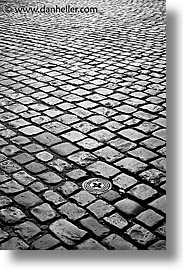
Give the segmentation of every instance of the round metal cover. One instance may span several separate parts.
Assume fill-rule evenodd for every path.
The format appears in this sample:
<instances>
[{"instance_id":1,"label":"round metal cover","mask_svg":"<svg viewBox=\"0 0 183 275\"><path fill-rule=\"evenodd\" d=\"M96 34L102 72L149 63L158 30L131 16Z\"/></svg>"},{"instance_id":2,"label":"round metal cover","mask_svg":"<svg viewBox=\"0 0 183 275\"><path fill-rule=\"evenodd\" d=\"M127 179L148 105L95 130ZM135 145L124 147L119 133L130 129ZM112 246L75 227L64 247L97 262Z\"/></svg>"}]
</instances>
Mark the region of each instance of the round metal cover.
<instances>
[{"instance_id":1,"label":"round metal cover","mask_svg":"<svg viewBox=\"0 0 183 275\"><path fill-rule=\"evenodd\" d=\"M112 184L107 180L100 178L93 178L88 180L87 180L82 184L83 188L84 189L90 193L95 194L102 194L107 192L112 188Z\"/></svg>"}]
</instances>

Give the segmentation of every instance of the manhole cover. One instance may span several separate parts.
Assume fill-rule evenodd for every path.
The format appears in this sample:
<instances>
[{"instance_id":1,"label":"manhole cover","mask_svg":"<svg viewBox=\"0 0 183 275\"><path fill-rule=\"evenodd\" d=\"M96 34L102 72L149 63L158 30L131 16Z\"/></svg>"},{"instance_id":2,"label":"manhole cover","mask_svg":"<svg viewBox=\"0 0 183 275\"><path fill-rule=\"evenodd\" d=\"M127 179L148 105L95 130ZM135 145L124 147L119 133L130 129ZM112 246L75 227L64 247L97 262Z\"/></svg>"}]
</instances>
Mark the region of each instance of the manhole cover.
<instances>
[{"instance_id":1,"label":"manhole cover","mask_svg":"<svg viewBox=\"0 0 183 275\"><path fill-rule=\"evenodd\" d=\"M95 194L101 194L105 193L111 189L112 188L112 184L108 181L104 179L98 178L93 178L88 180L87 180L82 184L83 188L84 189L90 193Z\"/></svg>"}]
</instances>

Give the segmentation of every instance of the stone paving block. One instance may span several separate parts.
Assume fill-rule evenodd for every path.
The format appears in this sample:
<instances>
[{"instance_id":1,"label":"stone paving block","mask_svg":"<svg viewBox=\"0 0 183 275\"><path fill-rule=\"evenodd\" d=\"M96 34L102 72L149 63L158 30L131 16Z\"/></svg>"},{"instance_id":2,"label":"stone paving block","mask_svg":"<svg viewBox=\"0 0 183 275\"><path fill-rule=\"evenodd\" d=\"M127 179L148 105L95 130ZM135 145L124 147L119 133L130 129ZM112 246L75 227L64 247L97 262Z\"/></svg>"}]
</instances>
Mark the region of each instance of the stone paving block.
<instances>
[{"instance_id":1,"label":"stone paving block","mask_svg":"<svg viewBox=\"0 0 183 275\"><path fill-rule=\"evenodd\" d=\"M115 234L111 234L102 241L103 244L109 247L109 249L116 250L136 250L137 248L133 245L121 237Z\"/></svg>"},{"instance_id":2,"label":"stone paving block","mask_svg":"<svg viewBox=\"0 0 183 275\"><path fill-rule=\"evenodd\" d=\"M9 234L6 232L2 230L1 229L0 227L0 242L4 241L5 240L9 237Z\"/></svg>"},{"instance_id":3,"label":"stone paving block","mask_svg":"<svg viewBox=\"0 0 183 275\"><path fill-rule=\"evenodd\" d=\"M78 130L83 133L85 134L95 129L96 127L96 126L86 121L82 122L84 121L80 122L76 124L75 123L73 127L77 130Z\"/></svg>"},{"instance_id":4,"label":"stone paving block","mask_svg":"<svg viewBox=\"0 0 183 275\"><path fill-rule=\"evenodd\" d=\"M157 251L162 250L166 250L166 241L164 240L160 240L158 241L152 245L148 247L148 250L159 250Z\"/></svg>"},{"instance_id":5,"label":"stone paving block","mask_svg":"<svg viewBox=\"0 0 183 275\"><path fill-rule=\"evenodd\" d=\"M73 224L64 219L59 219L50 225L50 230L63 242L68 245L74 245L79 241L85 236L87 232L79 228Z\"/></svg>"},{"instance_id":6,"label":"stone paving block","mask_svg":"<svg viewBox=\"0 0 183 275\"><path fill-rule=\"evenodd\" d=\"M140 139L145 138L146 136L140 132L137 131L133 129L126 129L121 131L120 130L119 134L124 137L127 138L132 141L136 141Z\"/></svg>"},{"instance_id":7,"label":"stone paving block","mask_svg":"<svg viewBox=\"0 0 183 275\"><path fill-rule=\"evenodd\" d=\"M46 167L42 164L38 162L32 162L28 164L24 167L28 170L28 171L34 174L40 173L46 170Z\"/></svg>"},{"instance_id":8,"label":"stone paving block","mask_svg":"<svg viewBox=\"0 0 183 275\"><path fill-rule=\"evenodd\" d=\"M151 150L154 150L164 145L165 144L162 140L152 137L150 138L145 140L140 143L142 145L146 147Z\"/></svg>"},{"instance_id":9,"label":"stone paving block","mask_svg":"<svg viewBox=\"0 0 183 275\"><path fill-rule=\"evenodd\" d=\"M106 203L105 201L101 200L97 200L97 201L91 204L86 208L93 213L97 218L100 218L104 216L114 210L114 207Z\"/></svg>"},{"instance_id":10,"label":"stone paving block","mask_svg":"<svg viewBox=\"0 0 183 275\"><path fill-rule=\"evenodd\" d=\"M158 157L158 155L149 150L146 149L142 147L140 147L136 149L129 152L129 154L136 158L138 158L142 161L146 161L145 162L157 157Z\"/></svg>"},{"instance_id":11,"label":"stone paving block","mask_svg":"<svg viewBox=\"0 0 183 275\"><path fill-rule=\"evenodd\" d=\"M67 173L67 176L73 180L78 180L83 178L86 177L87 173L84 171L80 169L77 169L73 170L71 172Z\"/></svg>"},{"instance_id":12,"label":"stone paving block","mask_svg":"<svg viewBox=\"0 0 183 275\"><path fill-rule=\"evenodd\" d=\"M157 191L151 187L145 184L139 184L137 185L128 191L128 193L129 193L135 197L141 200L145 200L151 198L153 195L157 194Z\"/></svg>"},{"instance_id":13,"label":"stone paving block","mask_svg":"<svg viewBox=\"0 0 183 275\"><path fill-rule=\"evenodd\" d=\"M60 206L59 205L64 203L65 202L67 201L59 194L58 193L51 190L49 190L44 193L44 197L47 201L52 203L56 206Z\"/></svg>"},{"instance_id":14,"label":"stone paving block","mask_svg":"<svg viewBox=\"0 0 183 275\"><path fill-rule=\"evenodd\" d=\"M115 161L123 157L123 154L122 154L118 151L108 146L105 147L94 152L95 155L99 157L104 158L106 161L111 162Z\"/></svg>"},{"instance_id":15,"label":"stone paving block","mask_svg":"<svg viewBox=\"0 0 183 275\"><path fill-rule=\"evenodd\" d=\"M4 207L10 205L12 202L12 200L6 196L0 196L0 207Z\"/></svg>"},{"instance_id":16,"label":"stone paving block","mask_svg":"<svg viewBox=\"0 0 183 275\"><path fill-rule=\"evenodd\" d=\"M31 207L36 205L42 203L41 197L40 199L37 195L36 195L30 191L27 191L23 192L19 194L14 197L15 202L25 207Z\"/></svg>"},{"instance_id":17,"label":"stone paving block","mask_svg":"<svg viewBox=\"0 0 183 275\"><path fill-rule=\"evenodd\" d=\"M106 250L106 248L95 240L91 238L89 239L88 239L82 243L78 245L77 244L77 249L80 250Z\"/></svg>"},{"instance_id":18,"label":"stone paving block","mask_svg":"<svg viewBox=\"0 0 183 275\"><path fill-rule=\"evenodd\" d=\"M94 115L92 116L91 116L87 119L90 121L94 124L95 124L99 125L108 121L108 120L105 116L99 115Z\"/></svg>"},{"instance_id":19,"label":"stone paving block","mask_svg":"<svg viewBox=\"0 0 183 275\"><path fill-rule=\"evenodd\" d=\"M42 144L47 146L51 146L60 142L61 142L61 139L54 135L48 132L45 132L41 134L34 137L34 139L35 139Z\"/></svg>"},{"instance_id":20,"label":"stone paving block","mask_svg":"<svg viewBox=\"0 0 183 275\"><path fill-rule=\"evenodd\" d=\"M137 181L136 179L123 173L119 175L113 179L113 184L119 188L125 189L125 190L134 185L138 182Z\"/></svg>"},{"instance_id":21,"label":"stone paving block","mask_svg":"<svg viewBox=\"0 0 183 275\"><path fill-rule=\"evenodd\" d=\"M48 189L48 187L47 187L42 183L37 181L33 183L29 186L35 193L39 193L43 191Z\"/></svg>"},{"instance_id":22,"label":"stone paving block","mask_svg":"<svg viewBox=\"0 0 183 275\"><path fill-rule=\"evenodd\" d=\"M39 221L44 222L48 221L52 219L56 216L56 213L54 209L53 211L53 209L48 203L44 203L40 205L35 207L31 210L31 212Z\"/></svg>"},{"instance_id":23,"label":"stone paving block","mask_svg":"<svg viewBox=\"0 0 183 275\"><path fill-rule=\"evenodd\" d=\"M100 142L104 142L108 141L114 137L115 137L115 135L109 131L107 130L100 130L95 132L94 132L90 134L90 136L96 139Z\"/></svg>"},{"instance_id":24,"label":"stone paving block","mask_svg":"<svg viewBox=\"0 0 183 275\"><path fill-rule=\"evenodd\" d=\"M62 178L56 174L52 172L46 172L38 175L40 179L44 181L46 183L50 185L54 185L60 183L62 180Z\"/></svg>"},{"instance_id":25,"label":"stone paving block","mask_svg":"<svg viewBox=\"0 0 183 275\"><path fill-rule=\"evenodd\" d=\"M51 121L51 119L47 116L38 116L31 118L31 120L32 122L37 124L38 125L46 123Z\"/></svg>"},{"instance_id":26,"label":"stone paving block","mask_svg":"<svg viewBox=\"0 0 183 275\"><path fill-rule=\"evenodd\" d=\"M72 142L74 142L84 139L86 136L84 134L74 130L73 131L67 132L68 133L62 135L63 137Z\"/></svg>"},{"instance_id":27,"label":"stone paving block","mask_svg":"<svg viewBox=\"0 0 183 275\"><path fill-rule=\"evenodd\" d=\"M36 153L44 150L45 149L41 146L37 144L34 143L27 145L22 148L24 149L30 153Z\"/></svg>"},{"instance_id":28,"label":"stone paving block","mask_svg":"<svg viewBox=\"0 0 183 275\"><path fill-rule=\"evenodd\" d=\"M86 211L82 209L83 208L77 206L77 205L73 203L67 202L67 203L59 207L58 210L59 211L61 215L67 216L69 219L74 221L81 218L82 217L86 214Z\"/></svg>"},{"instance_id":29,"label":"stone paving block","mask_svg":"<svg viewBox=\"0 0 183 275\"><path fill-rule=\"evenodd\" d=\"M19 209L15 207L7 207L9 208L1 209L0 212L0 220L4 221L4 222L9 224L13 224L20 221L21 219L25 218L25 214Z\"/></svg>"},{"instance_id":30,"label":"stone paving block","mask_svg":"<svg viewBox=\"0 0 183 275\"><path fill-rule=\"evenodd\" d=\"M84 190L83 190L78 193L70 197L72 199L78 203L76 204L82 205L80 206L85 206L94 201L95 200L96 200L95 196L94 196L86 191Z\"/></svg>"},{"instance_id":31,"label":"stone paving block","mask_svg":"<svg viewBox=\"0 0 183 275\"><path fill-rule=\"evenodd\" d=\"M166 213L166 195L164 195L150 203L149 205L156 209L162 211L160 212Z\"/></svg>"},{"instance_id":32,"label":"stone paving block","mask_svg":"<svg viewBox=\"0 0 183 275\"><path fill-rule=\"evenodd\" d=\"M149 182L154 186L158 186L163 182L164 182L166 178L165 179L165 174L162 172L156 169L151 169L147 170L141 173L140 176L143 180L145 180Z\"/></svg>"},{"instance_id":33,"label":"stone paving block","mask_svg":"<svg viewBox=\"0 0 183 275\"><path fill-rule=\"evenodd\" d=\"M120 168L124 168L129 171L133 173L137 173L143 171L147 166L147 164L143 162L133 158L127 157L123 159L117 162L116 161L116 165L120 167Z\"/></svg>"},{"instance_id":34,"label":"stone paving block","mask_svg":"<svg viewBox=\"0 0 183 275\"><path fill-rule=\"evenodd\" d=\"M136 225L133 226L127 230L127 233L130 237L131 238L138 243L142 245L146 245L150 242L156 239L156 236L148 230L141 226L136 224Z\"/></svg>"},{"instance_id":35,"label":"stone paving block","mask_svg":"<svg viewBox=\"0 0 183 275\"><path fill-rule=\"evenodd\" d=\"M55 121L54 121L43 125L43 128L52 133L57 135L62 133L69 129L69 127L59 122Z\"/></svg>"},{"instance_id":36,"label":"stone paving block","mask_svg":"<svg viewBox=\"0 0 183 275\"><path fill-rule=\"evenodd\" d=\"M14 155L21 150L18 149L20 148L15 147L17 146L12 145L8 145L6 146L1 149L1 153L7 155L5 156L10 156Z\"/></svg>"},{"instance_id":37,"label":"stone paving block","mask_svg":"<svg viewBox=\"0 0 183 275\"><path fill-rule=\"evenodd\" d=\"M21 153L23 154L19 154L13 157L14 160L20 164L25 164L34 160L34 157L27 153Z\"/></svg>"},{"instance_id":38,"label":"stone paving block","mask_svg":"<svg viewBox=\"0 0 183 275\"><path fill-rule=\"evenodd\" d=\"M139 221L143 223L147 226L151 227L157 224L157 223L163 219L163 217L154 211L150 209L147 210L141 213L136 217Z\"/></svg>"},{"instance_id":39,"label":"stone paving block","mask_svg":"<svg viewBox=\"0 0 183 275\"><path fill-rule=\"evenodd\" d=\"M166 130L165 129L161 129L157 131L152 134L157 138L161 138L159 139L166 141Z\"/></svg>"},{"instance_id":40,"label":"stone paving block","mask_svg":"<svg viewBox=\"0 0 183 275\"><path fill-rule=\"evenodd\" d=\"M16 120L10 121L8 124L12 127L16 129L17 129L24 126L28 126L30 123L27 121L23 119L18 119Z\"/></svg>"},{"instance_id":41,"label":"stone paving block","mask_svg":"<svg viewBox=\"0 0 183 275\"><path fill-rule=\"evenodd\" d=\"M0 183L2 183L6 181L11 179L10 176L5 173L6 172L0 171Z\"/></svg>"},{"instance_id":42,"label":"stone paving block","mask_svg":"<svg viewBox=\"0 0 183 275\"><path fill-rule=\"evenodd\" d=\"M73 162L81 166L86 166L92 163L97 159L96 156L95 156L92 154L84 151L80 151L76 153L69 156L68 159Z\"/></svg>"},{"instance_id":43,"label":"stone paving block","mask_svg":"<svg viewBox=\"0 0 183 275\"><path fill-rule=\"evenodd\" d=\"M44 162L47 162L51 160L52 158L53 160L53 155L48 152L44 151L42 152L41 152L37 154L36 153L36 157L40 160Z\"/></svg>"},{"instance_id":44,"label":"stone paving block","mask_svg":"<svg viewBox=\"0 0 183 275\"><path fill-rule=\"evenodd\" d=\"M0 250L25 250L29 249L29 246L23 241L19 238L15 237L12 238L8 240L9 241L3 242L0 246Z\"/></svg>"},{"instance_id":45,"label":"stone paving block","mask_svg":"<svg viewBox=\"0 0 183 275\"><path fill-rule=\"evenodd\" d=\"M165 237L166 237L166 225L167 224L163 225L157 228L155 232Z\"/></svg>"},{"instance_id":46,"label":"stone paving block","mask_svg":"<svg viewBox=\"0 0 183 275\"><path fill-rule=\"evenodd\" d=\"M114 204L114 205L116 208L117 209L121 212L128 216L135 216L139 214L143 209L143 207L138 203L134 201L127 198L126 198L122 200L121 200Z\"/></svg>"},{"instance_id":47,"label":"stone paving block","mask_svg":"<svg viewBox=\"0 0 183 275\"><path fill-rule=\"evenodd\" d=\"M83 140L78 142L77 144L85 149L91 150L96 148L102 145L103 144L95 140L90 138L87 138Z\"/></svg>"},{"instance_id":48,"label":"stone paving block","mask_svg":"<svg viewBox=\"0 0 183 275\"><path fill-rule=\"evenodd\" d=\"M32 244L33 248L37 250L48 250L57 245L60 243L58 239L55 238L49 234L47 234L43 236L34 242Z\"/></svg>"},{"instance_id":49,"label":"stone paving block","mask_svg":"<svg viewBox=\"0 0 183 275\"><path fill-rule=\"evenodd\" d=\"M108 217L105 217L104 220L109 224L121 230L128 225L127 219L126 221L122 216L117 213L115 213Z\"/></svg>"},{"instance_id":50,"label":"stone paving block","mask_svg":"<svg viewBox=\"0 0 183 275\"><path fill-rule=\"evenodd\" d=\"M80 120L79 119L76 115L69 114L65 114L57 118L59 121L67 125L69 125Z\"/></svg>"},{"instance_id":51,"label":"stone paving block","mask_svg":"<svg viewBox=\"0 0 183 275\"><path fill-rule=\"evenodd\" d=\"M73 182L69 181L66 181L65 183L58 188L56 189L58 190L64 194L65 196L69 196L70 195L77 190L78 190L80 189L78 185L77 185Z\"/></svg>"},{"instance_id":52,"label":"stone paving block","mask_svg":"<svg viewBox=\"0 0 183 275\"><path fill-rule=\"evenodd\" d=\"M25 240L28 240L33 237L37 235L41 232L40 228L33 223L34 222L27 221L19 225L16 225L14 228L16 233Z\"/></svg>"},{"instance_id":53,"label":"stone paving block","mask_svg":"<svg viewBox=\"0 0 183 275\"><path fill-rule=\"evenodd\" d=\"M165 173L166 173L166 159L164 158L161 158L157 159L151 162L153 166L154 166L158 169Z\"/></svg>"},{"instance_id":54,"label":"stone paving block","mask_svg":"<svg viewBox=\"0 0 183 275\"><path fill-rule=\"evenodd\" d=\"M54 168L59 172L62 172L72 168L72 165L65 161L61 159L56 159L54 160L50 162L49 161L49 166L53 167Z\"/></svg>"},{"instance_id":55,"label":"stone paving block","mask_svg":"<svg viewBox=\"0 0 183 275\"><path fill-rule=\"evenodd\" d=\"M57 154L62 156L66 156L78 150L79 148L72 144L68 142L64 142L64 143L59 144L52 147L50 149Z\"/></svg>"},{"instance_id":56,"label":"stone paving block","mask_svg":"<svg viewBox=\"0 0 183 275\"><path fill-rule=\"evenodd\" d=\"M13 178L19 182L21 184L25 186L27 186L32 183L35 179L35 177L31 176L31 175L24 171L20 171L18 172L14 174L13 173Z\"/></svg>"},{"instance_id":57,"label":"stone paving block","mask_svg":"<svg viewBox=\"0 0 183 275\"><path fill-rule=\"evenodd\" d=\"M14 172L19 171L21 168L19 165L14 162L10 160L6 160L1 163L0 164L0 169L1 169L7 173L10 174Z\"/></svg>"},{"instance_id":58,"label":"stone paving block","mask_svg":"<svg viewBox=\"0 0 183 275\"><path fill-rule=\"evenodd\" d=\"M96 219L92 217L87 217L89 218L83 219L79 222L86 228L86 229L90 231L94 234L99 237L103 237L105 236L110 232L109 229L97 221Z\"/></svg>"},{"instance_id":59,"label":"stone paving block","mask_svg":"<svg viewBox=\"0 0 183 275\"><path fill-rule=\"evenodd\" d=\"M98 161L88 166L87 167L86 169L93 172L97 175L104 176L102 177L109 178L115 175L120 172L120 170L112 166L105 163L105 162Z\"/></svg>"},{"instance_id":60,"label":"stone paving block","mask_svg":"<svg viewBox=\"0 0 183 275\"><path fill-rule=\"evenodd\" d=\"M20 192L24 190L24 187L17 183L16 181L12 180L13 181L9 181L2 184L0 184L0 191L1 191L6 194L15 194Z\"/></svg>"},{"instance_id":61,"label":"stone paving block","mask_svg":"<svg viewBox=\"0 0 183 275\"><path fill-rule=\"evenodd\" d=\"M115 121L111 121L109 122L104 124L104 127L108 129L113 132L114 130L114 132L118 130L119 130L124 127L122 124Z\"/></svg>"},{"instance_id":62,"label":"stone paving block","mask_svg":"<svg viewBox=\"0 0 183 275\"><path fill-rule=\"evenodd\" d=\"M43 131L41 128L34 126L29 126L25 127L19 130L24 134L30 136L35 135Z\"/></svg>"},{"instance_id":63,"label":"stone paving block","mask_svg":"<svg viewBox=\"0 0 183 275\"><path fill-rule=\"evenodd\" d=\"M107 200L109 202L114 202L115 201L121 197L119 193L113 190L109 190L109 191L99 196L105 200Z\"/></svg>"}]
</instances>

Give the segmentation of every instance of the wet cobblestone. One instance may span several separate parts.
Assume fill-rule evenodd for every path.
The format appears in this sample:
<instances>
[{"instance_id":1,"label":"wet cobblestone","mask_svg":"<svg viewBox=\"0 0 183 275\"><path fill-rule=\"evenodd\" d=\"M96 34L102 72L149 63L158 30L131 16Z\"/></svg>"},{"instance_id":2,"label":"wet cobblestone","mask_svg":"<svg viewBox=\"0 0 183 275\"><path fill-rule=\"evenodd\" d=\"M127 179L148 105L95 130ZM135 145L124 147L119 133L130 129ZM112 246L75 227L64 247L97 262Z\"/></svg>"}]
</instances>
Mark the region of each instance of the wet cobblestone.
<instances>
[{"instance_id":1,"label":"wet cobblestone","mask_svg":"<svg viewBox=\"0 0 183 275\"><path fill-rule=\"evenodd\" d=\"M41 250L45 249L68 250L166 250L166 166L165 162L166 130L166 73L165 0L113 0L91 0L90 4L97 7L100 12L96 14L47 14L4 13L3 7L5 2L0 0L0 174L0 249ZM98 177L108 179L112 184L112 190L101 195L93 195L82 189L83 181ZM30 0L20 1L8 0L7 5L33 6ZM36 4L55 5L63 6L64 1L38 0ZM77 4L83 5L84 1L79 0Z\"/></svg>"}]
</instances>

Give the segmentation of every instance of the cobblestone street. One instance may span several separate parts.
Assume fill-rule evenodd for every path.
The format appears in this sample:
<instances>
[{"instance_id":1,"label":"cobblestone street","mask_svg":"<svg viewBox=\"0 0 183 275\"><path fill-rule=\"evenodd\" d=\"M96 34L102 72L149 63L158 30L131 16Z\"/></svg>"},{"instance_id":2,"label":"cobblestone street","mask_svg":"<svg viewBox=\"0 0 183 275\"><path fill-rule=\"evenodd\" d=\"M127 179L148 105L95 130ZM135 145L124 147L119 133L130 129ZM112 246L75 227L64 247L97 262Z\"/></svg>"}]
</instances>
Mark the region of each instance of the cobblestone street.
<instances>
[{"instance_id":1,"label":"cobblestone street","mask_svg":"<svg viewBox=\"0 0 183 275\"><path fill-rule=\"evenodd\" d=\"M166 250L166 228L165 224L166 212L166 166L165 162L166 152L166 67L166 9L164 0L108 0L48 1L4 1L0 0L0 250L9 249L39 250L43 249L70 250ZM63 6L68 3L74 6L86 6L97 7L98 14L21 13L5 12L4 5L12 6L54 5ZM93 178L100 178L109 181L113 188L102 194L94 194L83 189L83 182Z\"/></svg>"}]
</instances>

